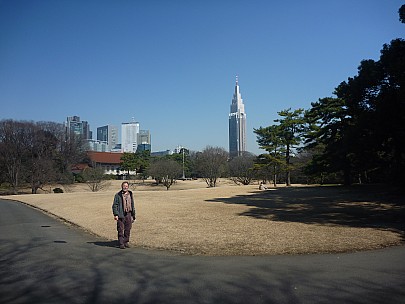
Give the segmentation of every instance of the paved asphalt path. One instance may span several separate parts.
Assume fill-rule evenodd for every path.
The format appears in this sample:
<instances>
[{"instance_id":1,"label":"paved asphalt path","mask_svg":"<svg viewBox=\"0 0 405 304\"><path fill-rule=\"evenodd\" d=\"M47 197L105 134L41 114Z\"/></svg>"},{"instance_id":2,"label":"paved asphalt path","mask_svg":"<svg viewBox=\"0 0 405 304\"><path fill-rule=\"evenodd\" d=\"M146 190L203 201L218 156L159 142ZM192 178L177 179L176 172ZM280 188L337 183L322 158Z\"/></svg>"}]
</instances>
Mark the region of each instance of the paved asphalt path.
<instances>
[{"instance_id":1,"label":"paved asphalt path","mask_svg":"<svg viewBox=\"0 0 405 304\"><path fill-rule=\"evenodd\" d=\"M165 252L144 250L137 248L121 250L112 242L94 236L17 202L0 200L0 303L245 303L405 303L405 246L359 253L341 254L252 257L217 257L183 256Z\"/></svg>"}]
</instances>

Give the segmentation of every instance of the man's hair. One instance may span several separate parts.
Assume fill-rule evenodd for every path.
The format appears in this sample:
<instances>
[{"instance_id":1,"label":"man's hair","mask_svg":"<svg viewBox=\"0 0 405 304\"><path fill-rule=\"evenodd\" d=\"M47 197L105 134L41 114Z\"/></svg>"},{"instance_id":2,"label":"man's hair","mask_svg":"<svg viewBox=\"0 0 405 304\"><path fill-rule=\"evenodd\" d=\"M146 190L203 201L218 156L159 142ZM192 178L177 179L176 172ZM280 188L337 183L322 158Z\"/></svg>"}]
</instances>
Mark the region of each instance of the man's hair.
<instances>
[{"instance_id":1,"label":"man's hair","mask_svg":"<svg viewBox=\"0 0 405 304\"><path fill-rule=\"evenodd\" d=\"M127 181L125 181L121 183L121 188L122 188L124 184L128 184L129 187L129 182Z\"/></svg>"}]
</instances>

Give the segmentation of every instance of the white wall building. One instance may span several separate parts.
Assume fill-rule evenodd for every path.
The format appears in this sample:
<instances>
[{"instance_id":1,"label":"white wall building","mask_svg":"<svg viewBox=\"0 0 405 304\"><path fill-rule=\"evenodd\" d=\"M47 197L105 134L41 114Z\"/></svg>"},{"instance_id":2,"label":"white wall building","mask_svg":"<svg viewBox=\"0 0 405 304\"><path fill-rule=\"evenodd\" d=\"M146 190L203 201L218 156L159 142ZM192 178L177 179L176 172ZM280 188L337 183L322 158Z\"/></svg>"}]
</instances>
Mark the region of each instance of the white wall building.
<instances>
[{"instance_id":1,"label":"white wall building","mask_svg":"<svg viewBox=\"0 0 405 304\"><path fill-rule=\"evenodd\" d=\"M122 152L124 152L135 153L137 149L137 142L139 131L139 122L130 122L128 123L122 123L121 128L121 148Z\"/></svg>"},{"instance_id":2,"label":"white wall building","mask_svg":"<svg viewBox=\"0 0 405 304\"><path fill-rule=\"evenodd\" d=\"M89 151L108 152L109 152L108 143L104 141L96 140L87 140Z\"/></svg>"}]
</instances>

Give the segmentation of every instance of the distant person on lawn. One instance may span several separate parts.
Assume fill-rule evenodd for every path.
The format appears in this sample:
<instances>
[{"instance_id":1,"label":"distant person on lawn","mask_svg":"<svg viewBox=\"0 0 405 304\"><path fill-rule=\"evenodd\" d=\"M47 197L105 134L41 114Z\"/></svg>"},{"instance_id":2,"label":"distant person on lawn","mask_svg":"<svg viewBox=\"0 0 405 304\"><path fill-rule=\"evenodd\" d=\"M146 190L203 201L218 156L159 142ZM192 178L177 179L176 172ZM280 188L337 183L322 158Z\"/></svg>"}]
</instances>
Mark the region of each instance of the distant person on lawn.
<instances>
[{"instance_id":1,"label":"distant person on lawn","mask_svg":"<svg viewBox=\"0 0 405 304\"><path fill-rule=\"evenodd\" d=\"M262 183L264 182L260 182L259 189L260 190L266 190L269 188Z\"/></svg>"},{"instance_id":2,"label":"distant person on lawn","mask_svg":"<svg viewBox=\"0 0 405 304\"><path fill-rule=\"evenodd\" d=\"M112 208L114 219L117 223L118 238L119 248L124 249L129 247L129 243L130 233L132 225L136 218L136 214L134 204L133 192L129 190L129 183L125 181L121 185L122 190L115 194L113 203Z\"/></svg>"}]
</instances>

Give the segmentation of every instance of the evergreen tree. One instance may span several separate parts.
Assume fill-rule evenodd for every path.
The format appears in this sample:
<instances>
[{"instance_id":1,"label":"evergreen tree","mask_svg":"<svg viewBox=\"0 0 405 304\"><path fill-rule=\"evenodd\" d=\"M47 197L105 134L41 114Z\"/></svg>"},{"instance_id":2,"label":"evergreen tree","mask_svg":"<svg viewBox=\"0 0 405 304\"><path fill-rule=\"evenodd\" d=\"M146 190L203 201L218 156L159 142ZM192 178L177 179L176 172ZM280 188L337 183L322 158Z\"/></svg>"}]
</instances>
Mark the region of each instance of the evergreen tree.
<instances>
[{"instance_id":1,"label":"evergreen tree","mask_svg":"<svg viewBox=\"0 0 405 304\"><path fill-rule=\"evenodd\" d=\"M255 129L254 132L256 133L259 146L269 152L270 156L269 160L276 166L281 155L285 159L284 168L286 175L286 185L291 186L291 179L290 174L292 166L291 163L291 157L294 150L301 142L305 125L305 120L303 115L304 111L303 109L299 109L292 111L291 108L278 112L278 114L281 118L273 121L279 124L263 128Z\"/></svg>"}]
</instances>

